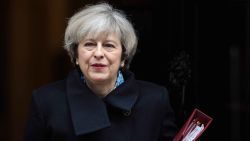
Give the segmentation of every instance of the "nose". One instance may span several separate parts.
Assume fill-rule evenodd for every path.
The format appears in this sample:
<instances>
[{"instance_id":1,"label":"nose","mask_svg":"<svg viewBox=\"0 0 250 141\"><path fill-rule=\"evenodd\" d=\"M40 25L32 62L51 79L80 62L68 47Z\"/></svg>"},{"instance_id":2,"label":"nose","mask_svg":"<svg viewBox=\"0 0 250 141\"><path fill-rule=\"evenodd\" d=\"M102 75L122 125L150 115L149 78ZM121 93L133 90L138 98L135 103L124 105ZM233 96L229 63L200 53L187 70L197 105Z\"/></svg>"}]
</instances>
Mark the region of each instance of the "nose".
<instances>
[{"instance_id":1,"label":"nose","mask_svg":"<svg viewBox=\"0 0 250 141\"><path fill-rule=\"evenodd\" d=\"M94 53L94 57L97 59L101 59L105 56L104 55L103 49L101 44L98 44Z\"/></svg>"}]
</instances>

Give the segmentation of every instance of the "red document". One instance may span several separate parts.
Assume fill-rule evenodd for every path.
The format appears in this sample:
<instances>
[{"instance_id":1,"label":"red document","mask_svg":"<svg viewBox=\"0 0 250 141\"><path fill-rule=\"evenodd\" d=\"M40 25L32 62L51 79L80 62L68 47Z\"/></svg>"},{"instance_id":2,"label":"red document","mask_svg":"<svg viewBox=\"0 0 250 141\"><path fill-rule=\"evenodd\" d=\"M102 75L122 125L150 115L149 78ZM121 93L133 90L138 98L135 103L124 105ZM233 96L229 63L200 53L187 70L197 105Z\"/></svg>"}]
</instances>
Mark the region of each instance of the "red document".
<instances>
[{"instance_id":1,"label":"red document","mask_svg":"<svg viewBox=\"0 0 250 141\"><path fill-rule=\"evenodd\" d=\"M175 137L173 141L194 141L198 139L201 135L208 127L212 121L213 119L209 116L205 114L199 110L195 108L191 115L182 127Z\"/></svg>"}]
</instances>

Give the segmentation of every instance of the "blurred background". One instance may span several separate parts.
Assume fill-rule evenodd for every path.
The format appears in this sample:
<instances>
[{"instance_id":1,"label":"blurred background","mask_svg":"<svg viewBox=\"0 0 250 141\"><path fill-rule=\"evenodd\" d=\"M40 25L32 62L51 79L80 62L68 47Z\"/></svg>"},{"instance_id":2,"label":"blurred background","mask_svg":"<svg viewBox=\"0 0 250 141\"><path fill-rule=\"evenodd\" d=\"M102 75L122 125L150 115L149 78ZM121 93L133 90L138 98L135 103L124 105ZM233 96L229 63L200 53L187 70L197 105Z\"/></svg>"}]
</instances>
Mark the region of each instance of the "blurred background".
<instances>
[{"instance_id":1,"label":"blurred background","mask_svg":"<svg viewBox=\"0 0 250 141\"><path fill-rule=\"evenodd\" d=\"M203 134L200 139L201 141L222 140L228 141L243 140L250 140L250 57L249 34L249 0L206 1L192 0L168 0L164 2L149 0L107 0L117 8L124 10L133 23L138 32L139 40L138 51L130 68L135 74L138 79L150 81L166 86L170 93L171 102L176 113L177 125L181 126L196 107L213 118L213 122ZM0 141L21 141L25 127L31 96L32 90L51 82L64 78L72 67L68 56L62 48L64 33L68 18L86 4L99 2L96 0L42 0L38 1L30 0L2 0L0 7L1 20L0 25L1 29L0 36L0 75L1 79L0 92Z\"/></svg>"}]
</instances>

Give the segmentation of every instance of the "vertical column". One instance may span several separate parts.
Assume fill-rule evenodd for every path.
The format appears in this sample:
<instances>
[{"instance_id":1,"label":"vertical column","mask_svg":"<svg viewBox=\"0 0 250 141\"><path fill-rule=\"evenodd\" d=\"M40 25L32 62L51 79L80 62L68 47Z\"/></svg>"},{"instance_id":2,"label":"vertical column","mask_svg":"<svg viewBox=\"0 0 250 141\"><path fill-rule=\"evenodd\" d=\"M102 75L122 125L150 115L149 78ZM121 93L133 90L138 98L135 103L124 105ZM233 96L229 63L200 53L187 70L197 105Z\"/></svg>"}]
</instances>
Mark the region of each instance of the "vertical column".
<instances>
[{"instance_id":1,"label":"vertical column","mask_svg":"<svg viewBox=\"0 0 250 141\"><path fill-rule=\"evenodd\" d=\"M31 45L29 41L32 40L30 27L32 26L29 15L30 15L28 0L11 0L10 3L10 8L8 12L9 14L9 26L8 24L9 32L9 45L7 49L7 65L8 63L7 70L8 70L7 74L7 78L6 82L8 87L7 90L8 95L7 99L8 103L7 107L8 115L8 125L6 125L9 135L8 139L11 141L21 141L21 133L24 129L25 113L25 109L28 103L27 97L31 91L30 92L32 82L31 81L30 73L31 69L30 62L31 57L29 56L32 54L31 49Z\"/></svg>"},{"instance_id":2,"label":"vertical column","mask_svg":"<svg viewBox=\"0 0 250 141\"><path fill-rule=\"evenodd\" d=\"M230 45L230 87L231 111L230 120L231 118L231 132L230 137L231 141L238 140L240 140L240 121L241 115L239 110L240 104L240 55L239 46L232 45L231 47Z\"/></svg>"},{"instance_id":3,"label":"vertical column","mask_svg":"<svg viewBox=\"0 0 250 141\"><path fill-rule=\"evenodd\" d=\"M8 122L6 126L9 137L6 137L11 141L21 141L25 128L32 90L50 82L53 80L53 73L51 68L56 51L61 48L66 18L67 8L67 0L48 0L44 1L22 0L9 0L10 7L9 11L8 30L9 45L7 49L7 70L8 70L6 78L8 96L7 97L7 112Z\"/></svg>"}]
</instances>

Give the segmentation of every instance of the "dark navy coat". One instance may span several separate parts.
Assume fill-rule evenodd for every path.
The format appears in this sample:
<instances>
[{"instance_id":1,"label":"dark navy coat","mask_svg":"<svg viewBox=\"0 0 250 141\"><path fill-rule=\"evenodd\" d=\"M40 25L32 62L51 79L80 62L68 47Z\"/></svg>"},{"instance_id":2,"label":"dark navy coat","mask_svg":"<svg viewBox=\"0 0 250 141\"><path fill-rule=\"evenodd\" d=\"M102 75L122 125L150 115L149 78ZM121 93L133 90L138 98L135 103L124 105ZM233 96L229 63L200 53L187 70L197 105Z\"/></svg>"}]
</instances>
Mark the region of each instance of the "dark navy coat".
<instances>
[{"instance_id":1,"label":"dark navy coat","mask_svg":"<svg viewBox=\"0 0 250 141\"><path fill-rule=\"evenodd\" d=\"M131 72L122 73L124 74L125 82L119 86L104 98L102 99L96 96L85 84L80 78L80 74L75 70L70 73L67 79L45 86L34 91L32 95L31 115L27 125L27 129L25 133L24 141L167 141L172 139L176 132L176 127L174 121L174 114L170 104L167 90L163 87L152 83L136 80Z\"/></svg>"}]
</instances>

